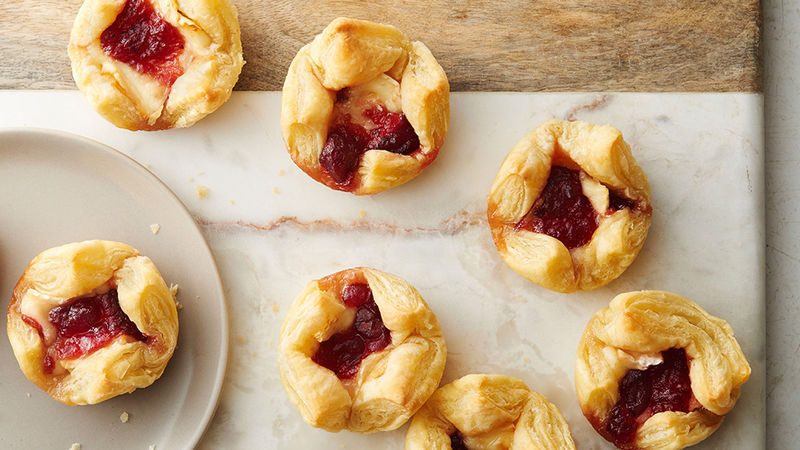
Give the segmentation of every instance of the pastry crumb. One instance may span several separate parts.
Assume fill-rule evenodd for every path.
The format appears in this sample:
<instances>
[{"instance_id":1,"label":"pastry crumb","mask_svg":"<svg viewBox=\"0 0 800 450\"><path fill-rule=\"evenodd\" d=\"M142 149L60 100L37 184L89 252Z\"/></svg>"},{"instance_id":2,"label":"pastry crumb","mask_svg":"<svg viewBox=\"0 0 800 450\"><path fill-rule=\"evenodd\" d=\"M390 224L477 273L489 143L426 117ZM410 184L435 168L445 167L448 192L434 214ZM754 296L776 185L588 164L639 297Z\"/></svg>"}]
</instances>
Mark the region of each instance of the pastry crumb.
<instances>
[{"instance_id":1,"label":"pastry crumb","mask_svg":"<svg viewBox=\"0 0 800 450\"><path fill-rule=\"evenodd\" d=\"M31 393L29 392L26 393L27 398L30 398L31 397Z\"/></svg>"},{"instance_id":2,"label":"pastry crumb","mask_svg":"<svg viewBox=\"0 0 800 450\"><path fill-rule=\"evenodd\" d=\"M235 200L230 200L230 202L233 206L234 205L236 204Z\"/></svg>"},{"instance_id":3,"label":"pastry crumb","mask_svg":"<svg viewBox=\"0 0 800 450\"><path fill-rule=\"evenodd\" d=\"M176 307L177 310L181 310L184 306L177 300L177 296L179 291L179 285L175 283L171 283L169 289L171 295L175 303Z\"/></svg>"},{"instance_id":4,"label":"pastry crumb","mask_svg":"<svg viewBox=\"0 0 800 450\"><path fill-rule=\"evenodd\" d=\"M149 446L148 449L149 450L156 450L156 446L157 445L153 444Z\"/></svg>"},{"instance_id":5,"label":"pastry crumb","mask_svg":"<svg viewBox=\"0 0 800 450\"><path fill-rule=\"evenodd\" d=\"M156 223L152 224L151 223L150 227L152 234L157 235L160 230L160 225Z\"/></svg>"},{"instance_id":6,"label":"pastry crumb","mask_svg":"<svg viewBox=\"0 0 800 450\"><path fill-rule=\"evenodd\" d=\"M531 359L527 357L524 357L523 360L525 363L530 363L531 361Z\"/></svg>"},{"instance_id":7,"label":"pastry crumb","mask_svg":"<svg viewBox=\"0 0 800 450\"><path fill-rule=\"evenodd\" d=\"M120 416L119 418L121 423L127 423L129 419L129 415L127 412L123 411Z\"/></svg>"},{"instance_id":8,"label":"pastry crumb","mask_svg":"<svg viewBox=\"0 0 800 450\"><path fill-rule=\"evenodd\" d=\"M195 174L198 176L204 175L205 173L205 171L201 171L203 170L199 171Z\"/></svg>"},{"instance_id":9,"label":"pastry crumb","mask_svg":"<svg viewBox=\"0 0 800 450\"><path fill-rule=\"evenodd\" d=\"M275 194L280 194L280 192L278 188L276 187L275 186L273 190Z\"/></svg>"},{"instance_id":10,"label":"pastry crumb","mask_svg":"<svg viewBox=\"0 0 800 450\"><path fill-rule=\"evenodd\" d=\"M278 171L278 176L283 176L285 172L283 171L285 170L281 169L279 170Z\"/></svg>"},{"instance_id":11,"label":"pastry crumb","mask_svg":"<svg viewBox=\"0 0 800 450\"><path fill-rule=\"evenodd\" d=\"M188 180L190 181L188 182L193 182L196 180L192 177L191 176Z\"/></svg>"},{"instance_id":12,"label":"pastry crumb","mask_svg":"<svg viewBox=\"0 0 800 450\"><path fill-rule=\"evenodd\" d=\"M151 164L149 163L145 163L144 166L149 169L151 166Z\"/></svg>"},{"instance_id":13,"label":"pastry crumb","mask_svg":"<svg viewBox=\"0 0 800 450\"><path fill-rule=\"evenodd\" d=\"M360 210L359 212L359 216L362 218L364 218L366 215L366 211L364 210Z\"/></svg>"},{"instance_id":14,"label":"pastry crumb","mask_svg":"<svg viewBox=\"0 0 800 450\"><path fill-rule=\"evenodd\" d=\"M208 193L209 193L208 187L207 187L203 185L198 185L196 188L196 192L197 196L201 199L204 199L208 197Z\"/></svg>"},{"instance_id":15,"label":"pastry crumb","mask_svg":"<svg viewBox=\"0 0 800 450\"><path fill-rule=\"evenodd\" d=\"M246 339L244 337L240 336L239 335L237 339L240 344L242 344L246 343Z\"/></svg>"},{"instance_id":16,"label":"pastry crumb","mask_svg":"<svg viewBox=\"0 0 800 450\"><path fill-rule=\"evenodd\" d=\"M73 443L70 448L69 450L81 450L81 444L79 443Z\"/></svg>"},{"instance_id":17,"label":"pastry crumb","mask_svg":"<svg viewBox=\"0 0 800 450\"><path fill-rule=\"evenodd\" d=\"M272 311L274 312L278 312L280 308L278 304L277 303L273 303L272 306Z\"/></svg>"}]
</instances>

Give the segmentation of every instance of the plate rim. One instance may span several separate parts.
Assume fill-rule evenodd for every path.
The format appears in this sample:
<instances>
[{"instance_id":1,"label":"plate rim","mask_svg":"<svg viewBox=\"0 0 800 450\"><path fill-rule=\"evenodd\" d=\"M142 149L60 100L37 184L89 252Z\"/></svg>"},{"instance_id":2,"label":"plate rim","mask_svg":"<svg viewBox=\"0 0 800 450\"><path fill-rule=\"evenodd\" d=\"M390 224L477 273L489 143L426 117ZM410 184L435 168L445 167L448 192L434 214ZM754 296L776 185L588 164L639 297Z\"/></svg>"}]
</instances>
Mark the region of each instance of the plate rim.
<instances>
[{"instance_id":1,"label":"plate rim","mask_svg":"<svg viewBox=\"0 0 800 450\"><path fill-rule=\"evenodd\" d=\"M224 286L215 257L199 225L185 205L169 186L143 165L128 155L108 145L93 139L73 133L61 130L38 127L15 126L13 127L0 127L0 140L8 136L21 135L27 138L39 138L43 136L54 136L61 139L69 140L99 153L105 154L129 166L134 170L142 172L148 178L155 182L164 192L189 219L194 229L199 236L205 250L209 255L214 272L212 282L216 284L220 293L221 310L220 319L221 332L220 353L217 363L216 376L216 381L210 393L208 404L198 423L191 432L191 437L183 448L190 449L196 447L213 419L220 401L222 389L226 378L229 354L230 334L229 311Z\"/></svg>"}]
</instances>

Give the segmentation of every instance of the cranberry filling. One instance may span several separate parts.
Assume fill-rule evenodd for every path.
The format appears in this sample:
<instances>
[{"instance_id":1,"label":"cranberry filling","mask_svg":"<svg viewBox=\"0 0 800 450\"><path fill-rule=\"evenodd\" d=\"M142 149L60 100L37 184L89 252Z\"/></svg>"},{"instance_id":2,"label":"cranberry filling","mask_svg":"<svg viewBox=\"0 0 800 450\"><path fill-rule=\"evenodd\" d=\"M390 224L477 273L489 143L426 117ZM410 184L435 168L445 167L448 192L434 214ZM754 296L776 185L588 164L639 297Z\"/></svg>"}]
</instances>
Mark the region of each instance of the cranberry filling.
<instances>
[{"instance_id":1,"label":"cranberry filling","mask_svg":"<svg viewBox=\"0 0 800 450\"><path fill-rule=\"evenodd\" d=\"M622 447L632 442L640 425L654 414L665 411L689 412L692 395L688 361L685 350L681 348L673 348L662 352L663 362L643 370L630 370L619 382L620 398L610 412L605 425L606 431L616 445Z\"/></svg>"},{"instance_id":2,"label":"cranberry filling","mask_svg":"<svg viewBox=\"0 0 800 450\"><path fill-rule=\"evenodd\" d=\"M361 111L362 116L370 121L374 127L367 130L364 126L354 123L350 116L346 114L336 119L330 129L320 157L320 164L337 184L346 185L350 183L357 168L363 153L371 149L380 149L400 154L407 155L417 150L420 146L419 138L404 114L391 112L382 106L377 106ZM336 104L350 100L349 90L343 89L337 93Z\"/></svg>"},{"instance_id":3,"label":"cranberry filling","mask_svg":"<svg viewBox=\"0 0 800 450\"><path fill-rule=\"evenodd\" d=\"M608 213L612 213L624 209L633 209L635 205L633 201L624 198L616 194L609 190L609 200Z\"/></svg>"},{"instance_id":4,"label":"cranberry filling","mask_svg":"<svg viewBox=\"0 0 800 450\"><path fill-rule=\"evenodd\" d=\"M371 139L367 144L366 149L380 149L400 154L407 155L411 153L420 147L420 141L415 131L403 113L393 113L382 107L376 107L364 111L363 115L371 120L377 127L370 131Z\"/></svg>"},{"instance_id":5,"label":"cranberry filling","mask_svg":"<svg viewBox=\"0 0 800 450\"><path fill-rule=\"evenodd\" d=\"M390 331L384 326L379 310L368 285L360 283L347 285L342 291L342 301L346 306L356 309L355 319L350 328L332 336L326 341L322 343L312 359L316 363L334 372L341 379L349 379L357 374L361 361L370 354L384 349L391 341Z\"/></svg>"},{"instance_id":6,"label":"cranberry filling","mask_svg":"<svg viewBox=\"0 0 800 450\"><path fill-rule=\"evenodd\" d=\"M450 437L451 446L452 450L468 450L464 442L463 443L463 438L461 434L457 431L456 431L448 437Z\"/></svg>"},{"instance_id":7,"label":"cranberry filling","mask_svg":"<svg viewBox=\"0 0 800 450\"><path fill-rule=\"evenodd\" d=\"M100 37L103 50L109 56L134 67L138 72L152 76L165 85L170 86L184 72L177 58L184 48L184 40L178 29L167 22L158 14L148 0L127 0L123 9L112 24L104 30Z\"/></svg>"},{"instance_id":8,"label":"cranberry filling","mask_svg":"<svg viewBox=\"0 0 800 450\"><path fill-rule=\"evenodd\" d=\"M530 210L517 225L515 229L526 229L539 233L546 234L559 240L569 249L580 247L589 242L598 225L598 218L590 201L583 193L578 170L573 170L560 166L552 166L546 186Z\"/></svg>"},{"instance_id":9,"label":"cranberry filling","mask_svg":"<svg viewBox=\"0 0 800 450\"><path fill-rule=\"evenodd\" d=\"M64 304L50 310L48 317L51 323L55 326L57 333L56 340L48 349L45 359L45 368L47 372L52 372L55 360L72 359L91 353L104 346L121 334L125 334L139 341L148 341L148 337L142 334L135 325L120 308L116 288L105 293L97 295L74 298Z\"/></svg>"},{"instance_id":10,"label":"cranberry filling","mask_svg":"<svg viewBox=\"0 0 800 450\"><path fill-rule=\"evenodd\" d=\"M349 181L353 173L357 169L361 156L365 150L366 144L370 138L364 127L348 122L331 127L326 142L320 155L320 163L327 171L336 183L344 184Z\"/></svg>"},{"instance_id":11,"label":"cranberry filling","mask_svg":"<svg viewBox=\"0 0 800 450\"><path fill-rule=\"evenodd\" d=\"M551 169L546 186L530 210L515 226L516 230L523 229L546 234L559 240L569 249L577 248L586 245L591 239L598 226L598 216L589 200L583 193L580 177L580 171L553 165ZM609 190L609 203L607 214L626 208L633 208L633 202L617 195Z\"/></svg>"}]
</instances>

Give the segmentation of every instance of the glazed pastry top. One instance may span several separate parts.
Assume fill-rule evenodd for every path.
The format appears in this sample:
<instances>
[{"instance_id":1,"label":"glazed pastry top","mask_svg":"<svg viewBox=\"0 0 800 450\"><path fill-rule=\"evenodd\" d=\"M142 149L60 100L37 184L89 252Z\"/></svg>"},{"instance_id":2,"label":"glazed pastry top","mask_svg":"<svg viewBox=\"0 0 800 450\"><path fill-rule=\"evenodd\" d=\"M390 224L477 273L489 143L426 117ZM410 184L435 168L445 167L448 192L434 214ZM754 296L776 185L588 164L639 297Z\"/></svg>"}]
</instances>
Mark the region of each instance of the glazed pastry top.
<instances>
[{"instance_id":1,"label":"glazed pastry top","mask_svg":"<svg viewBox=\"0 0 800 450\"><path fill-rule=\"evenodd\" d=\"M69 51L76 84L99 113L119 127L135 130L149 130L189 126L217 108L228 99L244 63L235 7L227 0L85 0L75 20L70 40ZM167 46L171 51L158 51Z\"/></svg>"},{"instance_id":2,"label":"glazed pastry top","mask_svg":"<svg viewBox=\"0 0 800 450\"><path fill-rule=\"evenodd\" d=\"M567 423L556 407L538 393L530 390L521 380L503 375L472 374L465 376L438 389L414 418L407 434L405 449L409 450L462 448L477 449L575 449Z\"/></svg>"},{"instance_id":3,"label":"glazed pastry top","mask_svg":"<svg viewBox=\"0 0 800 450\"><path fill-rule=\"evenodd\" d=\"M31 262L15 288L8 312L8 332L16 357L25 375L54 398L68 404L91 404L150 384L161 375L176 346L178 331L177 311L173 297L152 261L128 245L110 241L86 241L64 245L44 251ZM112 317L111 325L99 323L97 314L107 314L115 312L118 317ZM53 351L53 345L64 345L67 350ZM99 310L95 302L104 302ZM90 302L72 307L78 302Z\"/></svg>"},{"instance_id":4,"label":"glazed pastry top","mask_svg":"<svg viewBox=\"0 0 800 450\"><path fill-rule=\"evenodd\" d=\"M510 267L528 279L554 291L565 292L595 289L615 279L633 262L644 242L651 220L650 189L647 178L632 156L630 148L616 128L588 123L552 120L543 123L516 144L502 163L491 188L488 203L488 217L493 238L500 254Z\"/></svg>"},{"instance_id":5,"label":"glazed pastry top","mask_svg":"<svg viewBox=\"0 0 800 450\"><path fill-rule=\"evenodd\" d=\"M358 432L369 432L394 429L403 424L420 407L437 386L443 372L446 355L445 343L436 317L415 289L399 277L368 268L357 268L340 272L308 284L291 306L281 331L279 358L281 379L289 397L309 424L331 431L345 429ZM329 341L351 335L354 326L359 329L368 327L360 334L373 336L380 341L381 327L386 328L390 341L377 344L374 352L362 352L353 370L339 365L340 371L325 366L330 359L319 354ZM341 295L344 290L353 285L367 286L377 307L382 326L360 319L362 313L375 314L348 305Z\"/></svg>"},{"instance_id":6,"label":"glazed pastry top","mask_svg":"<svg viewBox=\"0 0 800 450\"><path fill-rule=\"evenodd\" d=\"M592 317L579 344L575 373L576 392L584 414L600 433L610 440L621 433L608 423L610 418L618 416L620 398L626 401L640 427L630 437L631 441L626 448L681 448L703 440L717 428L725 415L733 408L740 393L740 386L749 378L750 368L728 323L709 314L692 301L671 293L660 291L639 291L618 295L610 304ZM676 373L665 387L652 387L654 398L674 398L667 403L655 399L654 407L639 412L638 401L628 400L630 388L641 384L631 379L631 371L637 371L636 378L658 376L664 369ZM682 364L687 382L674 381ZM686 390L686 399L675 403L679 390ZM658 389L667 389L663 394Z\"/></svg>"},{"instance_id":7,"label":"glazed pastry top","mask_svg":"<svg viewBox=\"0 0 800 450\"><path fill-rule=\"evenodd\" d=\"M349 191L359 195L376 193L410 180L435 158L443 142L449 124L449 85L444 71L424 44L410 41L404 34L392 26L354 19L340 18L333 21L312 42L301 49L291 64L283 87L281 118L282 134L292 158L299 167L315 179L335 189ZM332 174L323 152L332 134L342 134L335 128L344 114L340 104L343 98L357 98L369 94L373 107L404 116L419 141L418 147L399 152L379 145L358 144L348 168L348 176ZM369 113L369 109L362 104L359 111L350 111L349 117L358 124L365 124L364 112ZM367 129L376 127L369 120ZM349 135L348 140L358 140Z\"/></svg>"}]
</instances>

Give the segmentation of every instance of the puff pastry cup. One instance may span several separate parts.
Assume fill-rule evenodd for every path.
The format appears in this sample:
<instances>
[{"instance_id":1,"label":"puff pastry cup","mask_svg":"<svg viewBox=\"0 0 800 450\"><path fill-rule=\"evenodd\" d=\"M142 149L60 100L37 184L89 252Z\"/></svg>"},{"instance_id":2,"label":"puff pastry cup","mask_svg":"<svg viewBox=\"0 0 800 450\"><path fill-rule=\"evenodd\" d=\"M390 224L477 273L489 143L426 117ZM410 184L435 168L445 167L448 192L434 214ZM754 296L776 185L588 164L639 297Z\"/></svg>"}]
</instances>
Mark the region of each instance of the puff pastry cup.
<instances>
[{"instance_id":1,"label":"puff pastry cup","mask_svg":"<svg viewBox=\"0 0 800 450\"><path fill-rule=\"evenodd\" d=\"M567 424L557 408L540 394L531 390L519 379L502 375L471 374L463 377L439 388L413 418L406 437L405 450L514 449L576 449Z\"/></svg>"},{"instance_id":2,"label":"puff pastry cup","mask_svg":"<svg viewBox=\"0 0 800 450\"><path fill-rule=\"evenodd\" d=\"M446 347L437 318L416 290L405 281L395 276L371 268L355 268L339 272L308 284L291 305L281 331L279 347L279 367L282 384L290 400L308 424L336 433L343 429L363 433L396 429L404 423L421 407L438 385L445 365Z\"/></svg>"},{"instance_id":3,"label":"puff pastry cup","mask_svg":"<svg viewBox=\"0 0 800 450\"><path fill-rule=\"evenodd\" d=\"M595 289L617 278L635 259L644 242L651 221L650 189L647 177L637 164L619 130L609 126L601 126L585 122L551 120L543 123L516 144L504 160L493 183L488 199L488 218L494 242L505 263L525 278L553 291L565 293Z\"/></svg>"},{"instance_id":4,"label":"puff pastry cup","mask_svg":"<svg viewBox=\"0 0 800 450\"><path fill-rule=\"evenodd\" d=\"M575 373L576 391L583 413L600 434L623 449L680 449L701 442L718 428L726 414L733 408L740 393L740 387L749 377L751 370L729 324L724 320L710 315L692 301L672 293L660 291L640 291L621 294L613 299L608 307L597 312L590 320L579 344Z\"/></svg>"},{"instance_id":5,"label":"puff pastry cup","mask_svg":"<svg viewBox=\"0 0 800 450\"><path fill-rule=\"evenodd\" d=\"M244 64L236 9L230 0L84 0L73 25L68 51L72 65L73 77L78 87L95 110L116 126L131 130L155 130L190 126L222 105L229 97Z\"/></svg>"},{"instance_id":6,"label":"puff pastry cup","mask_svg":"<svg viewBox=\"0 0 800 450\"><path fill-rule=\"evenodd\" d=\"M358 195L377 193L409 181L435 159L447 133L449 121L449 84L444 71L424 43L413 41L393 26L346 18L338 18L333 21L309 44L301 48L292 62L283 86L281 116L282 135L292 159L308 175L331 188L351 192Z\"/></svg>"},{"instance_id":7,"label":"puff pastry cup","mask_svg":"<svg viewBox=\"0 0 800 450\"><path fill-rule=\"evenodd\" d=\"M95 404L115 396L148 386L161 376L175 348L178 335L178 320L176 306L170 291L152 261L128 245L113 241L94 240L67 244L46 250L34 258L17 283L8 308L7 329L9 339L19 365L26 377L56 400L69 405Z\"/></svg>"}]
</instances>

